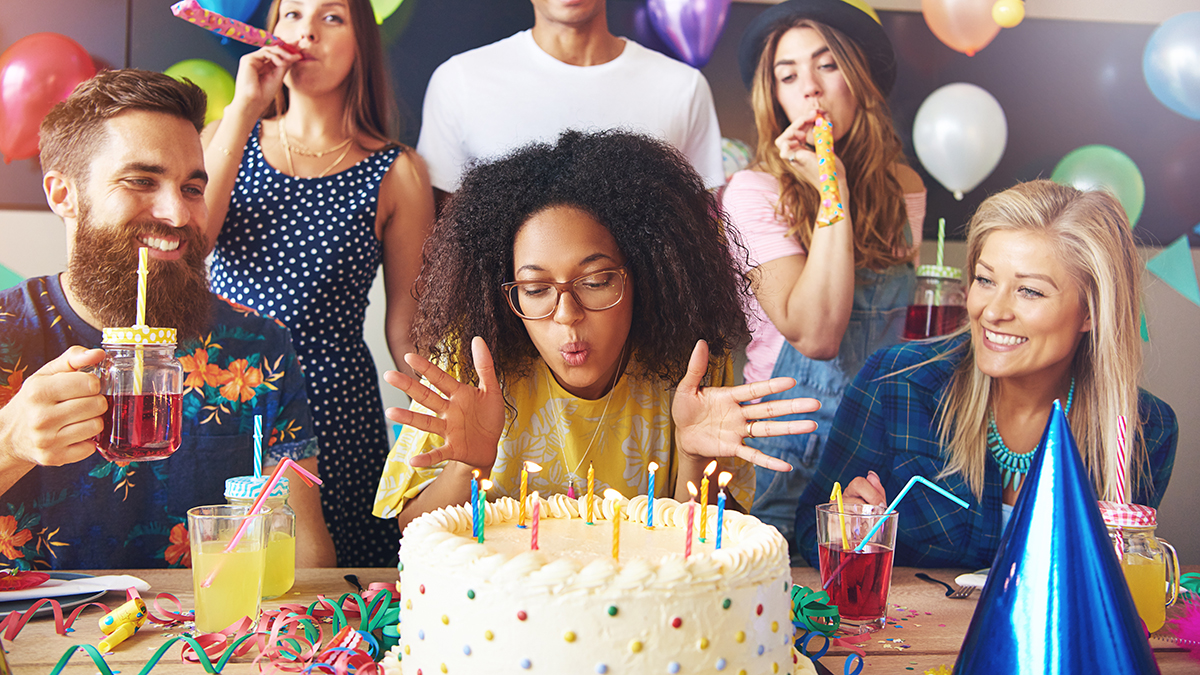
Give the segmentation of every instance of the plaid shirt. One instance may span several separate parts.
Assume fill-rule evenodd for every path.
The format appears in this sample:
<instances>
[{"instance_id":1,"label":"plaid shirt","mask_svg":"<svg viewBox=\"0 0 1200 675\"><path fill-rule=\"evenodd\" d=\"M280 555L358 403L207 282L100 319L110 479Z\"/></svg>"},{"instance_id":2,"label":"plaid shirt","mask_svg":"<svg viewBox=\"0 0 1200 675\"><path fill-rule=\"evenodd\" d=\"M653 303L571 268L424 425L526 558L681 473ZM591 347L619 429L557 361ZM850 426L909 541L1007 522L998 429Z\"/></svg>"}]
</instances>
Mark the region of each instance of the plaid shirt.
<instances>
[{"instance_id":1,"label":"plaid shirt","mask_svg":"<svg viewBox=\"0 0 1200 675\"><path fill-rule=\"evenodd\" d=\"M933 480L945 465L937 438L940 419L937 406L961 357L955 353L942 360L924 363L965 343L968 336L948 340L900 344L875 352L847 390L837 413L829 441L814 478L801 497L797 512L797 541L804 556L817 567L815 505L827 502L835 480L846 486L853 478L875 470L889 495L895 496L915 474ZM1001 517L1002 492L1000 469L994 459L988 459L982 499L976 499L965 480L956 474L937 483L971 505L965 510L931 490L913 489L898 506L899 526L894 564L899 566L989 568L1002 536ZM1139 409L1153 483L1131 495L1132 501L1157 507L1166 489L1173 466L1178 434L1177 421L1171 408L1148 392L1139 391Z\"/></svg>"}]
</instances>

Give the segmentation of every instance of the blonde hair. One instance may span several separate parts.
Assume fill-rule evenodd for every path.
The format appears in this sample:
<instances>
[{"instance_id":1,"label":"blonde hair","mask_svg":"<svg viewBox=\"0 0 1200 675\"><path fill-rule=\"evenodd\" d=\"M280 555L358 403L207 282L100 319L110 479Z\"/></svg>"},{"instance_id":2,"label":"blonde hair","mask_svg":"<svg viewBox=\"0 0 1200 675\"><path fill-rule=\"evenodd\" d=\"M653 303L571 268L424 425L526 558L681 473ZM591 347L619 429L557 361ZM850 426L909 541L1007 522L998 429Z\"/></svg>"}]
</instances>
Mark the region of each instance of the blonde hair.
<instances>
[{"instance_id":1,"label":"blonde hair","mask_svg":"<svg viewBox=\"0 0 1200 675\"><path fill-rule=\"evenodd\" d=\"M1129 496L1149 477L1148 455L1144 447L1138 410L1138 386L1142 357L1139 330L1141 264L1124 210L1112 194L1096 191L1082 192L1044 179L1021 184L985 199L968 225L966 268L973 284L975 267L987 238L996 231L1034 233L1050 244L1080 289L1081 302L1092 322L1091 330L1082 335L1070 367L1076 384L1074 402L1068 415L1071 429L1086 468L1101 499L1115 500L1118 470L1116 458L1118 415L1125 415L1128 421L1126 448ZM938 478L961 473L977 498L982 496L987 455L988 412L992 401L992 379L977 369L969 339L961 347L966 353L953 375L941 402L940 438L948 463Z\"/></svg>"},{"instance_id":2,"label":"blonde hair","mask_svg":"<svg viewBox=\"0 0 1200 675\"><path fill-rule=\"evenodd\" d=\"M902 188L892 172L894 164L905 164L901 143L892 125L890 110L883 95L870 75L866 59L858 45L843 33L822 23L799 18L792 22L779 25L768 35L757 66L752 87L752 100L758 137L756 167L774 176L780 183L780 196L776 209L777 217L793 223L787 234L796 237L806 249L810 246L819 202L818 187L813 185L788 162L780 157L774 141L790 123L778 100L774 67L776 49L782 36L793 28L805 27L813 29L824 39L858 106L858 112L847 133L837 142L835 150L845 165L850 193L844 200L848 205L854 231L856 268L883 269L911 258L913 253L903 231L907 220Z\"/></svg>"}]
</instances>

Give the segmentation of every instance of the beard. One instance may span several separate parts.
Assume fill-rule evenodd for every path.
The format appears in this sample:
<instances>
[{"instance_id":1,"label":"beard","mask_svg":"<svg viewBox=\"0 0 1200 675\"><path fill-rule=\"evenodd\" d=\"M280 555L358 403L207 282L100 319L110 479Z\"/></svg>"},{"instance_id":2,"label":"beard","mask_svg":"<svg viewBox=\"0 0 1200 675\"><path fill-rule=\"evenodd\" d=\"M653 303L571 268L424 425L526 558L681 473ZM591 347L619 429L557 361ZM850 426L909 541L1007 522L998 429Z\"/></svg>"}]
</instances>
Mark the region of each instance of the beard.
<instances>
[{"instance_id":1,"label":"beard","mask_svg":"<svg viewBox=\"0 0 1200 675\"><path fill-rule=\"evenodd\" d=\"M211 297L205 260L207 244L198 228L190 226L176 228L154 220L137 220L118 225L96 222L89 201L84 198L80 203L75 243L68 265L73 291L88 310L98 317L105 327L127 327L136 323L138 251L143 236L178 237L186 246L179 260L164 260L148 257L145 317L148 326L175 328L178 332L178 343L199 337L208 326L211 314Z\"/></svg>"}]
</instances>

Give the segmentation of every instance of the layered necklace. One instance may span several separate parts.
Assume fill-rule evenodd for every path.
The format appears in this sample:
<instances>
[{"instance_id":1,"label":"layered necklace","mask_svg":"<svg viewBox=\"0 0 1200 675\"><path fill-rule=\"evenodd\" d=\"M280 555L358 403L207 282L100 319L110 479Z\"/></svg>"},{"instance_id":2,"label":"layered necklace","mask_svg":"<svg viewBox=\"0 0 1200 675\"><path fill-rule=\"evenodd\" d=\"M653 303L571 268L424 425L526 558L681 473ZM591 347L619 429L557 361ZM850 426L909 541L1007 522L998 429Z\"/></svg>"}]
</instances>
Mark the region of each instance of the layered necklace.
<instances>
[{"instance_id":1,"label":"layered necklace","mask_svg":"<svg viewBox=\"0 0 1200 675\"><path fill-rule=\"evenodd\" d=\"M1034 453L1030 452L1021 454L1014 453L1007 447L998 431L993 410L989 410L989 422L987 440L987 448L1002 469L1002 491L1011 482L1014 491L1018 490L1023 478L1028 472ZM1072 376L1067 402L1065 408L1065 413L1069 413L1072 404L1075 387L1075 380Z\"/></svg>"},{"instance_id":2,"label":"layered necklace","mask_svg":"<svg viewBox=\"0 0 1200 675\"><path fill-rule=\"evenodd\" d=\"M281 144L284 150L289 174L298 177L293 164L293 152L298 155L316 158L318 159L341 148L343 150L332 163L314 177L319 178L323 177L331 170L340 164L348 154L351 148L352 137L349 137L342 142L328 149L321 151L314 151L302 145L292 142L287 135L285 120L281 117L278 124Z\"/></svg>"},{"instance_id":3,"label":"layered necklace","mask_svg":"<svg viewBox=\"0 0 1200 675\"><path fill-rule=\"evenodd\" d=\"M614 392L616 383L621 373L620 360L624 359L624 347L619 359L617 368L605 399L605 403L594 433L585 450L573 469L567 469L568 483L567 497L572 499L576 497L574 486L576 482L582 482L582 479L578 473L605 422L606 414ZM564 468L568 468L568 461L566 457L566 438L560 423L563 417L565 405L557 401L555 406L556 414L555 427L560 443L560 454ZM549 381L551 376L547 374L549 393L553 399L553 384ZM547 372L550 367L547 363Z\"/></svg>"}]
</instances>

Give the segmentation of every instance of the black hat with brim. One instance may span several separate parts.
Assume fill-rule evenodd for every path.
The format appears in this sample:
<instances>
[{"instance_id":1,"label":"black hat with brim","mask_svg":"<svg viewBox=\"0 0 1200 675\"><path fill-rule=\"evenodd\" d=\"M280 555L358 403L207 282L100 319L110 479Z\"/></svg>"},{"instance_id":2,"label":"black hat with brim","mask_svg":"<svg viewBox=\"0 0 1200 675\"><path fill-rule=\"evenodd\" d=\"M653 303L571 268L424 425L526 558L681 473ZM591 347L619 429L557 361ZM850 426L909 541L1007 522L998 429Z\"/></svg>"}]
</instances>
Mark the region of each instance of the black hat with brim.
<instances>
[{"instance_id":1,"label":"black hat with brim","mask_svg":"<svg viewBox=\"0 0 1200 675\"><path fill-rule=\"evenodd\" d=\"M871 75L876 85L886 97L892 89L896 78L896 62L893 47L882 27L871 15L844 0L788 0L765 10L748 25L739 46L739 67L742 78L747 88L751 88L755 71L767 38L779 24L790 22L798 18L807 18L839 30L857 44L866 57Z\"/></svg>"}]
</instances>

